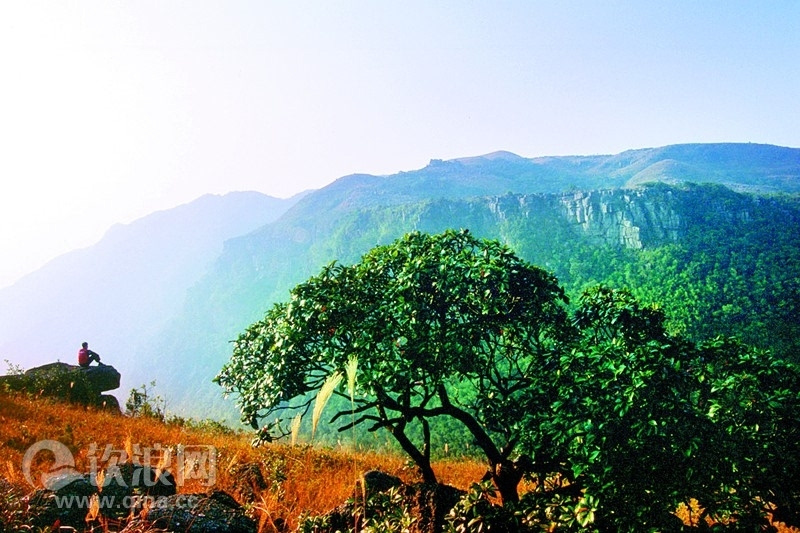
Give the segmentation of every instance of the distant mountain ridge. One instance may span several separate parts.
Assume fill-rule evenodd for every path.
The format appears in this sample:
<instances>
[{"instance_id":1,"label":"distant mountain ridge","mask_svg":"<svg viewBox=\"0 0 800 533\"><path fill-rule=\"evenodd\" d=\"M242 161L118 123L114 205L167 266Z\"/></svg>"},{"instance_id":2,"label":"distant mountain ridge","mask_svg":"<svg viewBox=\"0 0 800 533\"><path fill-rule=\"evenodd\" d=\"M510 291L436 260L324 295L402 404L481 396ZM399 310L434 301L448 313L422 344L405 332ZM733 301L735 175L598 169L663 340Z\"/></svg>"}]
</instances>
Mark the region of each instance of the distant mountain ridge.
<instances>
[{"instance_id":1,"label":"distant mountain ridge","mask_svg":"<svg viewBox=\"0 0 800 533\"><path fill-rule=\"evenodd\" d=\"M353 262L373 246L387 243L410 230L435 232L450 228L468 228L477 235L504 241L526 259L551 270L573 286L615 273L608 265L592 270L595 261L637 261L642 254L699 240L707 232L718 232L720 224L730 224L732 234L761 231L752 252L764 256L780 238L768 232L800 230L800 208L795 196L800 192L800 149L754 144L684 144L605 155L525 158L506 151L445 161L433 159L426 167L389 176L351 174L291 202L250 207L240 202L223 217L190 217L168 243L151 242L135 256L159 254L144 250L182 249L180 268L160 258L147 268L127 272L123 261L107 259L79 282L65 273L86 263L83 254L63 258L63 268L38 272L0 294L0 357L19 363L30 353L53 359L55 352L83 340L114 347L111 352L131 359L133 387L155 379L170 408L191 416L231 415L231 403L222 402L218 388L210 381L229 356L230 343L249 323L260 318L273 302L285 299L289 289L332 261ZM109 299L91 330L71 319L59 324L90 291L95 306L103 294L117 294L121 285L133 290ZM127 229L138 234L131 242L145 242L170 223L148 225L143 222ZM220 224L247 218L252 210L271 215L261 220L255 217L241 227L214 234ZM730 190L794 196L761 200ZM113 248L117 227L91 253ZM191 247L210 233L216 236L196 251ZM165 303L152 295L160 290L171 291ZM123 250L108 256L125 257Z\"/></svg>"},{"instance_id":2,"label":"distant mountain ridge","mask_svg":"<svg viewBox=\"0 0 800 533\"><path fill-rule=\"evenodd\" d=\"M342 177L302 201L293 211L306 209L349 209L357 206L396 205L428 198L458 198L519 193L556 193L572 189L586 190L634 187L647 182L663 182L673 184L685 182L722 184L735 190L764 193L800 193L800 149L758 144L725 143L721 144L685 144L656 148L630 150L614 155L578 156L557 156L525 158L509 152L495 152L481 156L444 160L433 159L425 168L384 176L357 174Z\"/></svg>"},{"instance_id":3,"label":"distant mountain ridge","mask_svg":"<svg viewBox=\"0 0 800 533\"><path fill-rule=\"evenodd\" d=\"M145 347L171 317L180 311L187 289L199 280L222 251L224 240L242 235L276 219L301 196L284 201L254 192L236 192L222 196L206 195L182 206L154 213L129 224L113 226L96 245L60 256L10 287L0 290L0 356L25 367L60 360L72 363L80 343L85 340L122 371L128 388L152 381L159 359L169 354L152 354L154 359L134 361L132 356Z\"/></svg>"}]
</instances>

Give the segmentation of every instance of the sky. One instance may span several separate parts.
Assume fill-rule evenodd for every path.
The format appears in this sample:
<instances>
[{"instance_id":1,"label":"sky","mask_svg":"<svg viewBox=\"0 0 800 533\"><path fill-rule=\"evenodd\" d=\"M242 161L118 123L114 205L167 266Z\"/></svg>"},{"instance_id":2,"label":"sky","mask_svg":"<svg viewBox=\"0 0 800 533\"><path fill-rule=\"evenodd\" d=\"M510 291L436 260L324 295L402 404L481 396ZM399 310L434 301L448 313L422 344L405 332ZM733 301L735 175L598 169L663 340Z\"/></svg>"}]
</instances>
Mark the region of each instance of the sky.
<instances>
[{"instance_id":1,"label":"sky","mask_svg":"<svg viewBox=\"0 0 800 533\"><path fill-rule=\"evenodd\" d=\"M0 10L0 289L59 255L95 243L113 225L186 203L204 194L253 189L279 198L319 187L351 173L387 174L424 167L430 159L447 159L507 150L523 156L611 154L630 149L691 142L754 142L800 147L800 1L469 1L338 1L4 0Z\"/></svg>"}]
</instances>

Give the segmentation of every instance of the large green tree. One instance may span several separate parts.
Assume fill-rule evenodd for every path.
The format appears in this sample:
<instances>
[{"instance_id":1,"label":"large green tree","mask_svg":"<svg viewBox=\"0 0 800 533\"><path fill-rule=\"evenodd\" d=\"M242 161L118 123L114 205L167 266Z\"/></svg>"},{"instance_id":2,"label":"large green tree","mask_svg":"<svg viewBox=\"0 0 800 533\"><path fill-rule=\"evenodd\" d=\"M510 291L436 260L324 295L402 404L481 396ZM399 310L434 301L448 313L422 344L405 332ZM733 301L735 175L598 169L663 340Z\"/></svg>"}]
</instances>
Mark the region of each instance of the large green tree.
<instances>
[{"instance_id":1,"label":"large green tree","mask_svg":"<svg viewBox=\"0 0 800 533\"><path fill-rule=\"evenodd\" d=\"M389 245L374 249L353 266L334 264L292 290L288 301L275 306L236 340L232 358L216 378L226 391L236 393L245 421L268 421L260 436L270 438L287 433L282 421L308 410L325 381L356 355L359 365L357 404L334 415L344 430L354 424L387 429L418 466L425 481L437 480L431 466L431 436L443 417L465 427L488 460L489 474L505 504L514 504L520 529L549 521L551 529L591 528L601 531L663 531L678 528L674 514L678 505L696 500L702 508L701 525L709 517L741 531L766 527L768 511L788 523L799 524L800 466L800 372L797 366L766 353L722 338L698 344L666 332L664 313L656 306L641 305L629 292L598 287L586 291L569 314L562 289L550 274L523 261L500 243L476 239L467 232L450 231L437 235L413 233ZM523 475L536 481L520 503L517 486Z\"/></svg>"},{"instance_id":2,"label":"large green tree","mask_svg":"<svg viewBox=\"0 0 800 533\"><path fill-rule=\"evenodd\" d=\"M237 392L244 419L251 421L263 418L273 421L261 432L264 437L281 433L280 421L310 408L311 393L319 389L329 375L343 368L350 356L358 357L359 382L355 424L368 423L371 430L386 428L417 464L425 481L437 480L431 466L431 419L448 416L464 425L488 459L490 474L505 501L517 500L517 484L528 468L527 460L517 461L517 446L527 430L524 422L528 412L546 410L551 399L535 386L547 380L548 368L569 330L563 290L552 275L523 261L498 242L476 239L466 231L449 231L436 235L412 233L387 246L375 248L353 266L329 265L317 276L294 288L288 302L274 306L263 320L252 325L235 343L233 356L216 379L228 392ZM410 432L411 424L421 426L421 432Z\"/></svg>"}]
</instances>

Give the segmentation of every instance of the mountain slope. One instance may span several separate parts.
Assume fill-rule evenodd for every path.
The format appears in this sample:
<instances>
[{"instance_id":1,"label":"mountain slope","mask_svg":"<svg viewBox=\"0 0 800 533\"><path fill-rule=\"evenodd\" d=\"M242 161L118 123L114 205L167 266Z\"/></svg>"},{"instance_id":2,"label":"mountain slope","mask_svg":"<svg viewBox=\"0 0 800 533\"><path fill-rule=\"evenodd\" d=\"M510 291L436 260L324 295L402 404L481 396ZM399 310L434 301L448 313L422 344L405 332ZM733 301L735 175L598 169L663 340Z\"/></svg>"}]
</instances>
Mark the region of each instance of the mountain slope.
<instances>
[{"instance_id":1,"label":"mountain slope","mask_svg":"<svg viewBox=\"0 0 800 533\"><path fill-rule=\"evenodd\" d=\"M133 360L137 347L146 346L172 315L179 311L187 289L200 279L222 250L225 239L242 235L275 219L297 200L275 199L256 192L240 192L222 196L206 195L188 204L152 214L127 225L114 225L96 245L63 255L12 286L0 291L0 355L25 368L56 360L72 362L81 341L85 340L108 361L123 373L123 386L116 394L126 397L128 387L151 381L157 360Z\"/></svg>"},{"instance_id":2,"label":"mountain slope","mask_svg":"<svg viewBox=\"0 0 800 533\"><path fill-rule=\"evenodd\" d=\"M790 280L799 264L799 208L795 199L756 197L732 192L721 184L741 190L774 193L800 193L800 149L748 144L686 144L607 155L525 158L505 151L447 161L433 160L427 167L390 176L350 175L249 223L248 229L224 230L229 240L213 238L209 249L203 242L225 222L272 208L239 206L220 219L188 218L185 226L156 248L116 241L112 232L94 248L60 258L60 267L37 273L0 295L0 328L10 320L17 325L0 330L0 355L19 363L19 354L35 354L45 359L71 359L78 342L85 339L119 368L116 358L124 359L123 375L131 386L155 380L170 409L193 416L230 415L233 410L210 380L229 357L230 343L250 322L259 319L272 303L287 298L288 290L334 260L351 263L375 245L385 244L411 230L436 232L449 228L469 228L475 235L503 240L527 260L552 270L573 293L588 283L606 282L638 288L640 296L664 303L683 317L674 326L688 329L694 322L709 325L701 334L736 324L730 320L736 308L749 338L763 339L767 314L780 330L781 346L792 348L797 331L791 322L800 291ZM142 232L152 236L171 224L166 220ZM789 262L789 268L774 268L780 256ZM73 278L64 273L72 269L84 273ZM172 249L165 257L151 250ZM656 181L674 185L641 186ZM696 187L684 182L718 184Z\"/></svg>"},{"instance_id":3,"label":"mountain slope","mask_svg":"<svg viewBox=\"0 0 800 533\"><path fill-rule=\"evenodd\" d=\"M159 352L176 354L162 369L161 382L177 409L191 410L203 404L203 411L220 413L220 392L209 381L230 355L230 343L248 324L262 317L272 302L285 300L291 287L318 273L323 265L335 259L350 264L375 245L387 243L409 231L439 232L449 228L468 228L474 235L505 241L524 258L555 273L573 297L584 286L602 281L632 288L647 301L661 301L671 315L678 315L673 327L705 336L718 333L741 334L749 341L792 349L800 332L796 326L800 288L790 281L800 274L800 205L796 199L766 198L737 193L716 185L676 187L657 185L634 190L616 190L547 194L511 194L475 198L426 200L402 205L355 209L323 224L287 216L259 231L228 242L213 271L190 291L187 306L155 344ZM726 305L742 308L736 323L727 321L733 315L718 312ZM783 302L767 322L768 309L756 303L763 301ZM782 270L773 268L780 259L791 263ZM181 388L191 383L191 393L180 395ZM748 308L758 309L758 317L746 313ZM766 337L782 328L780 335ZM688 320L690 310L697 320ZM685 299L672 297L681 292Z\"/></svg>"}]
</instances>

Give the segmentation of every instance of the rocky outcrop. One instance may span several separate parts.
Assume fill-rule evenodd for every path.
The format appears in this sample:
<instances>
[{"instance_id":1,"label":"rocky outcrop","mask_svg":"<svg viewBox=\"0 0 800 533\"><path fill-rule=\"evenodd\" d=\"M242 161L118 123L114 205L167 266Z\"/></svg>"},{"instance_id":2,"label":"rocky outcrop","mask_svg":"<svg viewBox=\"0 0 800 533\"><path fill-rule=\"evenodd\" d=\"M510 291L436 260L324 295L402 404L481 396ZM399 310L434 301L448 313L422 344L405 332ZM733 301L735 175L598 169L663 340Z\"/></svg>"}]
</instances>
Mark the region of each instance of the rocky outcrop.
<instances>
[{"instance_id":1,"label":"rocky outcrop","mask_svg":"<svg viewBox=\"0 0 800 533\"><path fill-rule=\"evenodd\" d=\"M207 494L179 494L160 499L157 504L143 509L136 520L132 521L123 531L132 533L143 531L167 531L178 533L257 533L257 523L246 515L243 508L233 497L222 491L214 491Z\"/></svg>"},{"instance_id":2,"label":"rocky outcrop","mask_svg":"<svg viewBox=\"0 0 800 533\"><path fill-rule=\"evenodd\" d=\"M119 388L121 375L113 366L107 365L90 366L86 368L61 362L56 362L29 369L23 373L4 376L0 376L0 385L12 390L21 391L53 397L75 403L98 406L114 412L120 412L119 402L114 396L102 393Z\"/></svg>"},{"instance_id":3,"label":"rocky outcrop","mask_svg":"<svg viewBox=\"0 0 800 533\"><path fill-rule=\"evenodd\" d=\"M44 377L55 374L64 374L80 372L86 377L93 390L99 393L114 390L119 388L121 375L113 366L102 364L96 366L82 367L61 362L56 362L32 368L26 371L25 375L33 378L40 377Z\"/></svg>"},{"instance_id":4,"label":"rocky outcrop","mask_svg":"<svg viewBox=\"0 0 800 533\"><path fill-rule=\"evenodd\" d=\"M675 202L671 202L672 191L665 191L666 198L654 198L652 193L646 190L624 190L579 192L561 196L559 200L561 213L568 221L579 226L583 233L598 243L634 249L677 241L684 230L684 221L675 208Z\"/></svg>"},{"instance_id":5,"label":"rocky outcrop","mask_svg":"<svg viewBox=\"0 0 800 533\"><path fill-rule=\"evenodd\" d=\"M134 463L109 465L98 477L73 471L52 476L46 480L44 489L37 490L27 498L29 515L34 527L45 529L60 527L68 527L80 530L95 526L100 529L104 519L127 525L123 531L133 532L163 530L175 532L210 533L255 533L257 529L255 521L247 515L239 503L225 492L215 491L209 493L177 494L175 477L168 471Z\"/></svg>"},{"instance_id":6,"label":"rocky outcrop","mask_svg":"<svg viewBox=\"0 0 800 533\"><path fill-rule=\"evenodd\" d=\"M155 502L176 494L176 480L168 470L160 471L148 465L129 463L111 465L102 472L102 476L95 476L91 473L80 474L74 470L51 476L45 480L45 488L36 491L28 498L28 514L32 517L34 527L48 527L56 523L78 529L85 527L88 515L93 511L97 513L96 517L118 520L124 519L147 502ZM97 508L92 511L94 497L95 497Z\"/></svg>"},{"instance_id":7,"label":"rocky outcrop","mask_svg":"<svg viewBox=\"0 0 800 533\"><path fill-rule=\"evenodd\" d=\"M486 198L482 205L488 221L472 216L470 227L502 228L505 223L517 227L522 219L527 226L533 221L543 234L532 240L540 240L556 228L568 230L559 234L561 239L582 238L597 246L637 249L651 248L681 241L691 232L702 228L706 231L723 226L732 230L752 224L772 215L792 220L796 215L769 198L738 194L719 186L684 185L679 188L657 184L631 189L615 189L584 191L556 194L511 194ZM467 209L462 209L461 218L466 218Z\"/></svg>"}]
</instances>

